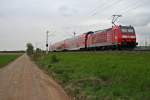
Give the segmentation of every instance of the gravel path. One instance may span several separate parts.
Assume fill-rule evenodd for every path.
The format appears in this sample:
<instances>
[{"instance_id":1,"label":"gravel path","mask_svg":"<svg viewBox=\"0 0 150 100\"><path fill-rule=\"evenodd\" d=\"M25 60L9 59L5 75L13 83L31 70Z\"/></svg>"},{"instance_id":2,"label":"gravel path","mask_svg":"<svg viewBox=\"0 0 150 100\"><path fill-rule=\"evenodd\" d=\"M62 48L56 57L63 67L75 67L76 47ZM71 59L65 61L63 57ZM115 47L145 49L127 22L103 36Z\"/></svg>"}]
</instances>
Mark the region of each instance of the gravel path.
<instances>
[{"instance_id":1,"label":"gravel path","mask_svg":"<svg viewBox=\"0 0 150 100\"><path fill-rule=\"evenodd\" d=\"M16 60L0 70L0 100L70 100L64 91L61 87L61 86L57 84L54 80L44 73L31 61L30 60L27 55L23 55Z\"/></svg>"}]
</instances>

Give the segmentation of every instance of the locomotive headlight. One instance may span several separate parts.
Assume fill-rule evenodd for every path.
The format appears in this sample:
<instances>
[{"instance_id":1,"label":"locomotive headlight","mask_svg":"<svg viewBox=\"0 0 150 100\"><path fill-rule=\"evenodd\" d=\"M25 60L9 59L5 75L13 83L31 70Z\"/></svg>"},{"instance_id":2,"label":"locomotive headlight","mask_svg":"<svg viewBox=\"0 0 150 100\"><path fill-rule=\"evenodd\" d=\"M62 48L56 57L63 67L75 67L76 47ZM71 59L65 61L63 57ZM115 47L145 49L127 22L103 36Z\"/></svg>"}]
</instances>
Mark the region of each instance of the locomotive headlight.
<instances>
[{"instance_id":1,"label":"locomotive headlight","mask_svg":"<svg viewBox=\"0 0 150 100\"><path fill-rule=\"evenodd\" d=\"M122 35L122 38L129 38L125 35Z\"/></svg>"},{"instance_id":2,"label":"locomotive headlight","mask_svg":"<svg viewBox=\"0 0 150 100\"><path fill-rule=\"evenodd\" d=\"M130 38L136 38L136 36L130 36Z\"/></svg>"},{"instance_id":3,"label":"locomotive headlight","mask_svg":"<svg viewBox=\"0 0 150 100\"><path fill-rule=\"evenodd\" d=\"M122 38L132 38L132 39L136 38L136 36L132 36L122 35Z\"/></svg>"},{"instance_id":4,"label":"locomotive headlight","mask_svg":"<svg viewBox=\"0 0 150 100\"><path fill-rule=\"evenodd\" d=\"M115 37L116 41L118 38L116 35Z\"/></svg>"}]
</instances>

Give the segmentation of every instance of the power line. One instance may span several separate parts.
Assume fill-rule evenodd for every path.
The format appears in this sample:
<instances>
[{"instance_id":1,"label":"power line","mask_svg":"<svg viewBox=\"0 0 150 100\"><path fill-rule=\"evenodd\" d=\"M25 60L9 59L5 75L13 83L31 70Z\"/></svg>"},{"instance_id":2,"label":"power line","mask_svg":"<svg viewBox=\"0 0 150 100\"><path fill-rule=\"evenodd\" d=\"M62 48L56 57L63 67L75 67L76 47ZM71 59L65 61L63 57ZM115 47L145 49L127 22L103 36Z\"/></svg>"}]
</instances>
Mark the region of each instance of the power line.
<instances>
[{"instance_id":1,"label":"power line","mask_svg":"<svg viewBox=\"0 0 150 100\"><path fill-rule=\"evenodd\" d=\"M101 11L97 11L92 14L92 16L94 16L99 12L101 12L101 14L105 11L106 11L112 7L113 6L118 4L122 2L122 0L117 0L109 4L104 6L105 7L101 7ZM99 9L100 9L100 8L99 7Z\"/></svg>"},{"instance_id":2,"label":"power line","mask_svg":"<svg viewBox=\"0 0 150 100\"><path fill-rule=\"evenodd\" d=\"M126 6L127 9L124 8L119 11L122 11L118 13L125 15L123 14L126 14L126 12L129 16L129 12L135 9L142 7L145 3L143 0L141 3L141 0L138 0Z\"/></svg>"},{"instance_id":3,"label":"power line","mask_svg":"<svg viewBox=\"0 0 150 100\"><path fill-rule=\"evenodd\" d=\"M117 7L113 8L112 8L110 13L121 13L122 15L122 12L126 11L128 9L132 8L134 4L133 3L127 4L126 3L128 2L122 2L122 4L120 6L119 4L115 6Z\"/></svg>"},{"instance_id":4,"label":"power line","mask_svg":"<svg viewBox=\"0 0 150 100\"><path fill-rule=\"evenodd\" d=\"M113 2L108 2L109 1L103 0L107 2L100 3L101 5L98 6L90 11L88 15L93 16L95 16L96 15L98 11L95 10L100 9L102 15L103 11L101 10L105 9L105 11L109 9L113 6L122 2L122 0L116 0ZM94 12L94 13L93 14L93 12ZM92 14L91 15L91 13L92 13Z\"/></svg>"},{"instance_id":5,"label":"power line","mask_svg":"<svg viewBox=\"0 0 150 100\"><path fill-rule=\"evenodd\" d=\"M123 14L133 9L135 9L138 8L143 5L143 3L142 4L141 3L139 4L140 0L135 1L134 3L130 3L130 5L126 6L127 9L126 10L121 10L122 11L121 14ZM121 3L121 0L118 3L116 0L115 2L111 3L112 6L109 6L109 7L105 6L103 9L104 9L105 7L107 7L107 9L105 9L105 11L112 7L114 3L115 5L118 5L119 3ZM101 14L105 12L102 11ZM93 14L96 15L97 13ZM131 7L128 7L128 6L131 6ZM116 3L117 2L117 4ZM102 9L101 10L102 10Z\"/></svg>"},{"instance_id":6,"label":"power line","mask_svg":"<svg viewBox=\"0 0 150 100\"><path fill-rule=\"evenodd\" d=\"M129 8L123 11L122 9L123 12L120 13L125 13L131 10L138 8L142 5L144 5L140 3L139 5L138 2L142 0L136 0L138 1L134 2L134 4L131 4L131 9L130 7L126 7ZM134 6L133 7L133 5L134 5Z\"/></svg>"},{"instance_id":7,"label":"power line","mask_svg":"<svg viewBox=\"0 0 150 100\"><path fill-rule=\"evenodd\" d=\"M103 1L106 1L106 2L101 2L100 4L102 5L99 5L95 8L90 11L88 15L92 15L90 14L94 12L100 7L104 7L106 3L108 2L106 0Z\"/></svg>"},{"instance_id":8,"label":"power line","mask_svg":"<svg viewBox=\"0 0 150 100\"><path fill-rule=\"evenodd\" d=\"M125 1L121 0L117 0L113 2L109 4L109 3L107 2L105 2L101 7L101 5L92 10L89 15L94 16L98 14L98 12L102 12L101 13L101 14L105 12L103 11L107 12L106 11L111 8L115 5L121 4L120 3ZM141 0L139 0L135 1L136 2L129 4L131 5L126 6L126 7L128 9L124 10L125 8L124 8L120 11L124 11L120 13L123 13L129 11L129 10L138 8L140 5L137 5L138 2L141 2ZM97 9L101 9L98 11L97 10ZM132 7L130 8L129 6L130 6ZM120 9L121 8L117 9L120 10ZM106 4L107 3L108 3L108 5ZM143 2L143 1L142 0L142 2ZM135 7L135 5L136 5L136 6ZM117 7L118 6L116 6L116 7ZM94 12L94 13L93 14L93 12ZM92 13L92 14L91 15L91 13Z\"/></svg>"}]
</instances>

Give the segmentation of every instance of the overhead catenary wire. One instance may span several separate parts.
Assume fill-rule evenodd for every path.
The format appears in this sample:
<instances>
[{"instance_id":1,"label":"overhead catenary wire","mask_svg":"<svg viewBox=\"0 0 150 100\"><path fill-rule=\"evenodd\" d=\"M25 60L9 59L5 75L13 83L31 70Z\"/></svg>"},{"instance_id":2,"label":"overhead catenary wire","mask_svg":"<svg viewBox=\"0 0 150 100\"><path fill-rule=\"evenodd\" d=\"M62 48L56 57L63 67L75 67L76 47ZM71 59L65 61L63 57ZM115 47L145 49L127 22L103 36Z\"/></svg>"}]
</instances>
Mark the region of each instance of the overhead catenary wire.
<instances>
[{"instance_id":1,"label":"overhead catenary wire","mask_svg":"<svg viewBox=\"0 0 150 100\"><path fill-rule=\"evenodd\" d=\"M136 8L139 8L142 7L142 5L144 4L144 2L140 2L141 0L137 0L137 1L130 5L131 7L127 7L127 9L124 10L123 9L121 13L123 14L124 13L124 14L130 11L135 10ZM139 2L140 2L140 3ZM133 6L134 5L134 6Z\"/></svg>"},{"instance_id":2,"label":"overhead catenary wire","mask_svg":"<svg viewBox=\"0 0 150 100\"><path fill-rule=\"evenodd\" d=\"M113 6L122 2L122 0L117 0L109 4L108 2L108 5L104 5L103 7L97 8L101 10L97 11L95 9L95 12L90 16L94 16L98 14L98 12L101 12L101 14L105 11L106 11L112 7Z\"/></svg>"},{"instance_id":3,"label":"overhead catenary wire","mask_svg":"<svg viewBox=\"0 0 150 100\"><path fill-rule=\"evenodd\" d=\"M105 0L103 0L101 4L100 2L100 5L93 9L91 7L92 10L87 14L91 16L98 14L96 13L99 12L95 10L99 9L103 10L103 9L107 10L108 8L112 8L110 7L114 5L122 2L122 0L116 0L113 2L109 2ZM103 12L103 11L102 10L102 12ZM94 12L94 13L93 14L93 12Z\"/></svg>"},{"instance_id":4,"label":"overhead catenary wire","mask_svg":"<svg viewBox=\"0 0 150 100\"><path fill-rule=\"evenodd\" d=\"M124 15L127 12L131 10L138 8L138 7L141 7L143 5L143 3L141 3L141 0L138 0L134 2L129 4L129 5L126 6L127 9L124 8L122 10L118 9L118 13L117 12L113 14L121 14L121 15ZM103 6L103 8L99 11L100 12L100 14L98 13L98 11L96 13L93 14L95 16L99 14L99 16L101 15L111 8L113 8L114 5L113 4L118 5L118 4L123 3L124 0L123 1L121 0L120 1L116 0L115 2L112 3L105 6ZM105 8L105 12L103 11L102 10ZM118 1L118 2L117 2ZM121 1L122 1L122 2ZM140 3L139 3L140 2ZM109 6L108 6L109 5ZM105 8L106 7L106 8ZM100 9L100 8L99 8ZM116 8L115 9L116 9Z\"/></svg>"},{"instance_id":5,"label":"overhead catenary wire","mask_svg":"<svg viewBox=\"0 0 150 100\"><path fill-rule=\"evenodd\" d=\"M119 4L124 2L124 0L117 0L111 3L107 3L109 2L103 4L103 6L101 6L101 5L97 7L91 11L90 11L89 15L94 16L99 15L97 14L101 15L110 9L113 10L111 9L115 9L112 7L116 6L115 10L118 6L116 5L120 5ZM139 5L138 3L142 1L140 0L138 0L134 2L129 4L130 5L125 6L127 7L120 10L120 8L118 8L116 14L118 11L118 14L121 10L121 13L125 13L130 10L135 9L142 5L141 2ZM99 11L96 10L100 9L99 10Z\"/></svg>"},{"instance_id":6,"label":"overhead catenary wire","mask_svg":"<svg viewBox=\"0 0 150 100\"><path fill-rule=\"evenodd\" d=\"M86 13L89 15L99 8L100 7L104 6L104 4L108 3L106 2L108 1L105 0L101 1L101 3L98 2L98 4L101 4L96 7L95 5L94 8L90 8L88 11L90 10L90 12Z\"/></svg>"},{"instance_id":7,"label":"overhead catenary wire","mask_svg":"<svg viewBox=\"0 0 150 100\"><path fill-rule=\"evenodd\" d=\"M134 7L137 3L138 2L135 2L128 4L116 5L116 7L113 7L110 12L111 13L116 13L114 14L118 13L116 14L121 14L127 10L128 9L132 9L134 4ZM123 5L123 6L122 7L122 5ZM121 6L121 7L120 8L120 6Z\"/></svg>"}]
</instances>

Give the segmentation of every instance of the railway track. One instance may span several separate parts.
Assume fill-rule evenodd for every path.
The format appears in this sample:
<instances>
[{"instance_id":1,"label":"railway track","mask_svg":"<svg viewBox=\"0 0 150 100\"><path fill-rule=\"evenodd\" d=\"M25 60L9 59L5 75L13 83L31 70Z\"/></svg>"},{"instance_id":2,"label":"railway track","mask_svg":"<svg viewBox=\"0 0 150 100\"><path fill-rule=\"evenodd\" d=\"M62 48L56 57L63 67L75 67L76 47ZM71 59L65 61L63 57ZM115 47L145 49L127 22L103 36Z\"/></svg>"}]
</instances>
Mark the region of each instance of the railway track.
<instances>
[{"instance_id":1,"label":"railway track","mask_svg":"<svg viewBox=\"0 0 150 100\"><path fill-rule=\"evenodd\" d=\"M131 49L123 50L78 50L66 51L68 50L62 51L49 51L52 52L123 52L127 51L127 52L131 51L132 52L137 51L141 51L145 52L146 51L150 51L150 49L148 48L137 48L130 50Z\"/></svg>"}]
</instances>

